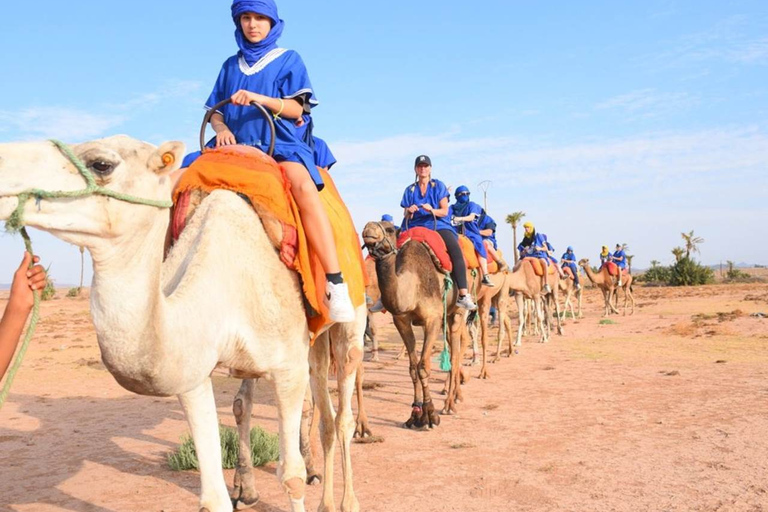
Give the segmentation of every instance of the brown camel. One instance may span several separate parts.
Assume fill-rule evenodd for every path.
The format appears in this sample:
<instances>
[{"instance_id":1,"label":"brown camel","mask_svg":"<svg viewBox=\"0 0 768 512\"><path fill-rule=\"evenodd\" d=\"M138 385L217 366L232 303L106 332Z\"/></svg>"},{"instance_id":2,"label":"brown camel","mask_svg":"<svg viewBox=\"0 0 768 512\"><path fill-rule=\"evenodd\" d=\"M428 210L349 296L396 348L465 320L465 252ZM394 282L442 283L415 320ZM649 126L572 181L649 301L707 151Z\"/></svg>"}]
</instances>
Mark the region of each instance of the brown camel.
<instances>
[{"instance_id":1,"label":"brown camel","mask_svg":"<svg viewBox=\"0 0 768 512\"><path fill-rule=\"evenodd\" d=\"M581 286L577 291L575 288L574 279L569 278L559 280L560 292L565 294L565 299L561 314L563 318L570 307L571 318L583 318L582 309L582 292L583 288ZM574 311L572 299L576 298L578 302L577 312Z\"/></svg>"},{"instance_id":2,"label":"brown camel","mask_svg":"<svg viewBox=\"0 0 768 512\"><path fill-rule=\"evenodd\" d=\"M405 423L405 427L433 427L439 425L440 419L435 410L429 388L433 347L443 327L444 317L447 321L446 335L449 341L451 368L448 381L448 390L443 413L455 413L455 403L461 399L459 382L460 376L461 337L464 327L465 310L456 306L458 289L454 286L447 290L446 275L438 269L430 250L421 243L411 242L404 244L400 250L396 250L396 230L392 223L384 221L367 223L363 231L363 241L376 262L376 267L382 303L388 312L392 314L394 323L405 345L410 360L410 373L414 387L414 397L411 416ZM412 325L424 326L424 343L420 358L416 353L416 341ZM447 308L444 312L444 301Z\"/></svg>"},{"instance_id":3,"label":"brown camel","mask_svg":"<svg viewBox=\"0 0 768 512\"><path fill-rule=\"evenodd\" d=\"M370 308L380 300L381 296L378 284L378 279L375 268L375 260L370 256L365 259L365 272L368 278L368 282L365 289L367 306L368 306L365 336L370 339L372 344L370 361L375 362L379 362L379 346L374 319L373 317L374 313Z\"/></svg>"},{"instance_id":4,"label":"brown camel","mask_svg":"<svg viewBox=\"0 0 768 512\"><path fill-rule=\"evenodd\" d=\"M488 275L495 286L491 287L483 286L477 291L478 318L479 322L478 328L482 349L482 365L478 378L485 379L490 377L487 366L487 356L490 315L491 306L495 306L498 312L499 320L498 347L493 363L498 361L504 333L506 327L512 327L506 314L507 303L509 296L509 273L505 271ZM462 360L466 347L462 346Z\"/></svg>"},{"instance_id":5,"label":"brown camel","mask_svg":"<svg viewBox=\"0 0 768 512\"><path fill-rule=\"evenodd\" d=\"M619 314L611 299L617 291L617 286L614 277L610 275L608 269L603 266L598 273L593 272L589 264L589 260L585 258L579 261L579 265L584 269L588 277L593 284L599 287L603 294L605 305L603 316L607 316L612 313ZM631 274L628 274L622 278L622 286L624 293L624 310L623 314L626 315L628 301L631 301L631 310L630 315L634 314L635 301L632 292L632 283L633 279Z\"/></svg>"},{"instance_id":6,"label":"brown camel","mask_svg":"<svg viewBox=\"0 0 768 512\"><path fill-rule=\"evenodd\" d=\"M509 276L508 283L509 289L515 292L515 299L518 310L519 323L515 346L520 346L525 320L525 299L532 299L536 309L538 326L541 336L540 342L548 342L550 333L550 310L549 297L553 299L555 308L558 334L563 334L562 324L560 319L558 298L559 294L559 277L558 273L547 274L547 282L552 290L548 295L542 288L541 277L537 276L532 266L526 262L524 258L517 263ZM546 329L544 323L545 319L547 321ZM513 350L510 346L510 355Z\"/></svg>"}]
</instances>

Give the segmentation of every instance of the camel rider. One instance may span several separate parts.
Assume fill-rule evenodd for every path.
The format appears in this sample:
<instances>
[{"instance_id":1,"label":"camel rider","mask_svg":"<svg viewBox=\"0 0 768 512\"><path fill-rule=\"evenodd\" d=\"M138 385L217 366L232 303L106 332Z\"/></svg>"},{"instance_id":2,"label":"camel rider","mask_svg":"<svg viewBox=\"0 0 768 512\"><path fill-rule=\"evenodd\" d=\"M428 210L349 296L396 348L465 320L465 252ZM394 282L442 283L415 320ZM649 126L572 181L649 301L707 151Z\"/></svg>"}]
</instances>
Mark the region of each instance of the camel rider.
<instances>
[{"instance_id":1,"label":"camel rider","mask_svg":"<svg viewBox=\"0 0 768 512\"><path fill-rule=\"evenodd\" d=\"M486 213L477 220L480 235L483 237L483 242L488 253L498 264L499 271L503 271L508 270L508 266L497 250L497 242L495 236L497 225L493 219Z\"/></svg>"},{"instance_id":2,"label":"camel rider","mask_svg":"<svg viewBox=\"0 0 768 512\"><path fill-rule=\"evenodd\" d=\"M573 274L574 278L574 284L575 290L580 290L580 285L578 269L576 262L576 258L572 247L568 245L566 252L561 256L562 266L570 268Z\"/></svg>"},{"instance_id":3,"label":"camel rider","mask_svg":"<svg viewBox=\"0 0 768 512\"><path fill-rule=\"evenodd\" d=\"M419 155L415 161L414 168L416 175L416 181L406 187L400 204L404 209L404 217L401 229L420 226L436 230L444 241L453 267L452 276L459 291L457 305L466 309L475 310L477 306L469 295L466 272L466 264L459 246L457 232L448 220L450 194L444 183L431 177L432 164L430 158L426 155Z\"/></svg>"},{"instance_id":4,"label":"camel rider","mask_svg":"<svg viewBox=\"0 0 768 512\"><path fill-rule=\"evenodd\" d=\"M235 35L238 51L224 62L206 104L209 109L227 98L232 101L211 116L210 123L217 135L206 145L217 147L238 144L250 145L266 151L267 141L271 139L269 124L256 109L249 107L254 101L271 112L274 118L274 158L279 164L290 184L290 191L296 202L309 244L320 260L326 279L326 293L331 321L350 322L355 320L355 311L342 275L332 228L319 193L325 185L316 167L310 126L300 130L305 118L318 103L305 66L297 51L281 49L277 43L283 31L284 21L280 18L275 0L233 0L231 7L231 16L236 28Z\"/></svg>"},{"instance_id":5,"label":"camel rider","mask_svg":"<svg viewBox=\"0 0 768 512\"><path fill-rule=\"evenodd\" d=\"M544 261L546 265L545 270L541 278L541 284L542 290L546 293L551 293L551 289L547 281L548 268L550 261L547 249L547 238L545 234L536 232L535 228L532 222L528 221L523 225L525 235L522 241L518 246L521 260L527 257L538 258Z\"/></svg>"},{"instance_id":6,"label":"camel rider","mask_svg":"<svg viewBox=\"0 0 768 512\"><path fill-rule=\"evenodd\" d=\"M603 245L605 246L602 246L601 252L599 256L601 262L601 266L603 265L611 259L611 254L608 247L608 246Z\"/></svg>"},{"instance_id":7,"label":"camel rider","mask_svg":"<svg viewBox=\"0 0 768 512\"><path fill-rule=\"evenodd\" d=\"M481 284L491 287L495 286L490 279L487 260L488 256L477 222L480 216L484 214L484 210L480 206L469 199L470 193L468 188L462 185L457 188L455 194L456 202L450 208L450 213L451 223L455 226L457 226L459 231L471 241L477 254L478 259L482 273Z\"/></svg>"},{"instance_id":8,"label":"camel rider","mask_svg":"<svg viewBox=\"0 0 768 512\"><path fill-rule=\"evenodd\" d=\"M612 256L611 255L611 259L619 268L618 275L618 286L622 286L622 273L627 266L627 261L626 257L625 252L621 244L616 244L616 249Z\"/></svg>"}]
</instances>

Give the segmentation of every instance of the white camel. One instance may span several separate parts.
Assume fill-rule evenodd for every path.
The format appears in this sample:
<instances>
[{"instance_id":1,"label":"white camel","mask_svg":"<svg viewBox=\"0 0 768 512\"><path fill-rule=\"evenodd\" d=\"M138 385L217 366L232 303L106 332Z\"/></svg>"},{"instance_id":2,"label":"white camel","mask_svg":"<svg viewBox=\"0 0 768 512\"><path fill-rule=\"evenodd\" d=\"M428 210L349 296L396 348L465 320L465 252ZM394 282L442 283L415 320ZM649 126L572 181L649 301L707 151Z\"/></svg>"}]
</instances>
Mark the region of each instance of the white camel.
<instances>
[{"instance_id":1,"label":"white camel","mask_svg":"<svg viewBox=\"0 0 768 512\"><path fill-rule=\"evenodd\" d=\"M6 220L19 207L26 225L44 230L69 243L89 248L93 262L91 312L104 364L122 387L139 394L157 396L177 395L186 414L199 459L201 478L200 511L212 512L231 511L233 506L222 472L217 416L210 374L218 366L227 368L240 377L261 377L274 384L281 446L277 475L289 497L291 512L304 512L306 471L299 447L302 404L309 379L321 416L321 431L325 460L323 496L319 511L335 511L333 493L334 432L339 436L344 477L343 512L360 510L352 486L350 443L355 424L350 407L356 370L362 356L366 306L359 306L355 323L336 324L318 338L310 352L308 330L298 275L283 266L254 210L231 191L215 191L204 200L163 263L163 247L169 220L168 210L138 205L99 195L70 199L35 200L34 194L20 207L18 195L30 189L69 191L84 189L84 178L56 145L45 143L0 144L0 220ZM157 147L122 135L76 145L70 148L105 189L152 200L170 199L173 173L184 155L184 144L171 141ZM335 419L326 381L331 348L338 364L339 412Z\"/></svg>"}]
</instances>

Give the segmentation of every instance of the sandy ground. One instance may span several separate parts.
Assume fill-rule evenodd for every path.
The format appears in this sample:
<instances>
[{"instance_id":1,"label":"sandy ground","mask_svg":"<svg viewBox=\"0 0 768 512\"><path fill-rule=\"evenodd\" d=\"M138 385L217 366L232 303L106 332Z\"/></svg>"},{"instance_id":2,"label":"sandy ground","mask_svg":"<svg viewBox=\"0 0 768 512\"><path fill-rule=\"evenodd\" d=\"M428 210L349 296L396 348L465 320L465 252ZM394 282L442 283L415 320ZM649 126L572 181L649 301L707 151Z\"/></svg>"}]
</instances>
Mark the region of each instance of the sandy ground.
<instances>
[{"instance_id":1,"label":"sandy ground","mask_svg":"<svg viewBox=\"0 0 768 512\"><path fill-rule=\"evenodd\" d=\"M613 317L614 324L600 324L601 299L597 290L585 290L585 319L567 322L565 336L554 336L548 345L526 338L517 355L491 367L491 380L476 380L477 367L467 367L473 378L465 385L465 400L456 416L443 416L441 425L432 431L409 431L400 426L410 413L412 389L405 362L393 360L400 342L388 316L376 315L386 350L381 363L365 363L371 389L366 399L372 427L383 443L353 445L355 487L364 511L720 511L768 511L768 320L749 316L750 312L768 312L768 284L713 285L691 289L635 288L639 307L634 317ZM121 389L102 366L85 299L58 299L43 304L43 319L9 399L0 414L0 509L16 511L197 511L198 473L170 471L164 459L188 429L177 400L136 396ZM289 508L271 465L256 471L262 498L253 511L283 511ZM230 404L239 382L223 375L214 377L220 416L223 424L234 425ZM254 423L276 432L275 411L266 389L254 409ZM308 488L307 510L317 509L320 487ZM440 391L445 374L436 372L433 389ZM340 502L340 473L336 481Z\"/></svg>"}]
</instances>

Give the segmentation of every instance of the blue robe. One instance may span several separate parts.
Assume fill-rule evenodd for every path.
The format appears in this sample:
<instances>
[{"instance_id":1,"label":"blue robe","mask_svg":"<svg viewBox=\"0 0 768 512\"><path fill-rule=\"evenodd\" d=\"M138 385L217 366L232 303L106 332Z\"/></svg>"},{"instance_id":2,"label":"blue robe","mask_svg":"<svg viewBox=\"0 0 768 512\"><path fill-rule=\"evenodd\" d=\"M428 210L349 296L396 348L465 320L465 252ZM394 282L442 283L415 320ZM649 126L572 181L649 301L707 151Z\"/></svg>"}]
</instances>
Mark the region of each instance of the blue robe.
<instances>
[{"instance_id":1,"label":"blue robe","mask_svg":"<svg viewBox=\"0 0 768 512\"><path fill-rule=\"evenodd\" d=\"M478 217L473 221L466 221L459 224L458 229L459 233L465 235L472 243L478 255L484 258L488 259L487 251L483 243L483 238L479 231L478 220L484 213L482 207L471 201L465 203L455 203L450 206L449 213L450 218L467 216L473 213Z\"/></svg>"},{"instance_id":2,"label":"blue robe","mask_svg":"<svg viewBox=\"0 0 768 512\"><path fill-rule=\"evenodd\" d=\"M400 206L404 208L414 205L430 204L433 209L440 209L440 201L444 198L449 198L450 194L444 183L436 179L431 179L426 188L426 193L422 195L418 182L407 186L403 194ZM446 217L436 217L436 223L432 213L420 208L408 221L404 218L401 225L401 229L406 229L406 224L408 228L419 226L437 230L449 230L455 233L455 230Z\"/></svg>"},{"instance_id":3,"label":"blue robe","mask_svg":"<svg viewBox=\"0 0 768 512\"><path fill-rule=\"evenodd\" d=\"M543 259L549 266L550 260L548 253L544 250L537 249L547 247L547 238L545 234L534 232L533 239L531 242L530 246L525 246L524 243L527 237L519 244L518 249L521 257L534 257Z\"/></svg>"},{"instance_id":4,"label":"blue robe","mask_svg":"<svg viewBox=\"0 0 768 512\"><path fill-rule=\"evenodd\" d=\"M613 261L619 268L624 269L626 268L626 257L625 253L623 249L622 249L615 251L613 254L613 258L617 258L610 261ZM620 258L620 261L617 259Z\"/></svg>"},{"instance_id":5,"label":"blue robe","mask_svg":"<svg viewBox=\"0 0 768 512\"><path fill-rule=\"evenodd\" d=\"M569 253L567 252L562 255L561 259L562 263L562 267L569 267L573 273L574 277L574 281L575 285L579 285L579 279L578 266L577 268L575 253Z\"/></svg>"},{"instance_id":6,"label":"blue robe","mask_svg":"<svg viewBox=\"0 0 768 512\"><path fill-rule=\"evenodd\" d=\"M314 145L314 160L317 167L330 169L337 161L325 141L313 135Z\"/></svg>"},{"instance_id":7,"label":"blue robe","mask_svg":"<svg viewBox=\"0 0 768 512\"><path fill-rule=\"evenodd\" d=\"M478 222L478 226L480 230L484 230L491 229L493 233L489 236L483 236L483 240L490 240L495 250L498 248L497 243L495 236L497 225L493 219L489 215L485 214L486 215L482 216Z\"/></svg>"},{"instance_id":8,"label":"blue robe","mask_svg":"<svg viewBox=\"0 0 768 512\"><path fill-rule=\"evenodd\" d=\"M307 71L300 56L294 51L281 48L273 48L250 67L242 55L234 55L225 61L210 95L204 106L208 109L242 89L271 97L286 99L296 99L303 103L306 114L317 104ZM305 166L319 190L323 187L322 179L316 170L311 129L296 127L295 121L281 117L275 120L275 160L297 162ZM256 108L227 104L219 112L223 115L225 123L240 144L255 146L266 152L270 143L268 123ZM215 137L207 143L208 148L215 146Z\"/></svg>"}]
</instances>

